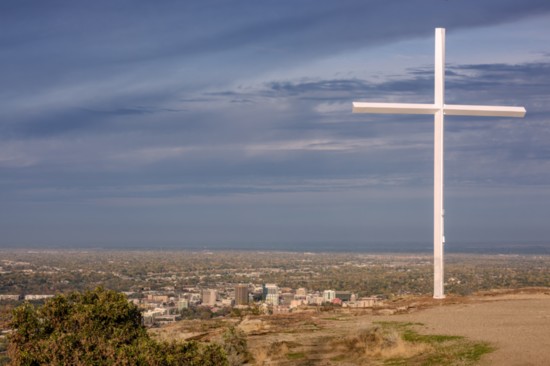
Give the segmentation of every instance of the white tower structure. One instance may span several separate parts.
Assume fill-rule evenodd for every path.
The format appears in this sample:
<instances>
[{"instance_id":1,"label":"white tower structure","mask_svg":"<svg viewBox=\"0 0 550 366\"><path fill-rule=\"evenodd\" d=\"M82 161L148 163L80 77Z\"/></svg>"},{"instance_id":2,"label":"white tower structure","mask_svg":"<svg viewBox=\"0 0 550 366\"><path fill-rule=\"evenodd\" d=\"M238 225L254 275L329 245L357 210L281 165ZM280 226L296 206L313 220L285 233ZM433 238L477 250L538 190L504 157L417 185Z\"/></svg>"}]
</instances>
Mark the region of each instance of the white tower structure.
<instances>
[{"instance_id":1,"label":"white tower structure","mask_svg":"<svg viewBox=\"0 0 550 366\"><path fill-rule=\"evenodd\" d=\"M445 48L445 28L435 28L435 65L434 104L376 103L353 102L353 113L411 114L434 114L434 120L434 254L434 298L439 299L444 298L444 275L443 246L445 241L444 230L444 196L443 192L444 182L444 115L478 116L513 117L524 117L526 111L524 107L491 106L459 105L444 104Z\"/></svg>"}]
</instances>

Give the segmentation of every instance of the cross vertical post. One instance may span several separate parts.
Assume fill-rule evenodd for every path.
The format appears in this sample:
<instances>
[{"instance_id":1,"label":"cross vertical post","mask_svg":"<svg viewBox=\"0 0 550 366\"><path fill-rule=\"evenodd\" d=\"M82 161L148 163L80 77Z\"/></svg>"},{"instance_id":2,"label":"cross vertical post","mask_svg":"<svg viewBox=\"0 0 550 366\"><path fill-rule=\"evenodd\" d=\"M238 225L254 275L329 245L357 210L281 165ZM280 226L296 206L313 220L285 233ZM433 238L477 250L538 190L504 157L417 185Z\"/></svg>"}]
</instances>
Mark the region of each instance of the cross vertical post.
<instances>
[{"instance_id":1,"label":"cross vertical post","mask_svg":"<svg viewBox=\"0 0 550 366\"><path fill-rule=\"evenodd\" d=\"M434 87L434 102L435 106L438 110L434 115L434 231L434 298L444 298L444 293L443 289L444 277L443 249L444 241L444 139L444 106L445 54L445 29L441 28L437 28L435 34L435 64Z\"/></svg>"},{"instance_id":2,"label":"cross vertical post","mask_svg":"<svg viewBox=\"0 0 550 366\"><path fill-rule=\"evenodd\" d=\"M444 299L444 244L445 240L444 227L444 115L508 117L524 117L526 113L525 107L458 105L451 105L445 104L445 28L436 28L435 33L434 104L389 103L379 103L353 102L353 113L362 113L403 114L434 114L434 234L433 238L434 244L434 289L433 298L438 299Z\"/></svg>"}]
</instances>

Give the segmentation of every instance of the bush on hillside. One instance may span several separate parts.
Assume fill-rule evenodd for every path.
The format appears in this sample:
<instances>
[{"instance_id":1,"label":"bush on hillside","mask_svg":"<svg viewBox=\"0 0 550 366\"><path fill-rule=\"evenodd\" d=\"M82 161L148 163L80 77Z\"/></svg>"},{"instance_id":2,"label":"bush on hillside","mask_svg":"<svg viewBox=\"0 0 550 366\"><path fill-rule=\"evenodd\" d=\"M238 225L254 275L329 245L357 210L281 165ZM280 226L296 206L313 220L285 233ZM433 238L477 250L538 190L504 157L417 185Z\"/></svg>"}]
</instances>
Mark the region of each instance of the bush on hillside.
<instances>
[{"instance_id":1,"label":"bush on hillside","mask_svg":"<svg viewBox=\"0 0 550 366\"><path fill-rule=\"evenodd\" d=\"M13 331L9 337L8 355L14 365L36 365L47 364L70 365L204 365L227 365L227 358L221 346L214 344L203 346L195 342L177 343L158 342L150 338L145 329L141 324L141 315L136 306L128 302L123 294L97 287L94 291L74 292L67 295L60 295L46 301L44 305L36 307L26 303L14 309L11 324Z\"/></svg>"}]
</instances>

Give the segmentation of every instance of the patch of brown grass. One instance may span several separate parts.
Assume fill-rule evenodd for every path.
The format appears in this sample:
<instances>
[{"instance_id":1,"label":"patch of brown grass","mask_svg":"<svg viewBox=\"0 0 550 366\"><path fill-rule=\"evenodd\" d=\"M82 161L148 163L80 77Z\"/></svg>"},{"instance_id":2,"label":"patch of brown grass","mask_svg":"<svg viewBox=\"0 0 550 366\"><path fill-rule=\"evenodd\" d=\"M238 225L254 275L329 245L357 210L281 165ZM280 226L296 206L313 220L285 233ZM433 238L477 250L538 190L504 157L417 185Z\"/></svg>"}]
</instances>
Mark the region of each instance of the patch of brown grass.
<instances>
[{"instance_id":1,"label":"patch of brown grass","mask_svg":"<svg viewBox=\"0 0 550 366\"><path fill-rule=\"evenodd\" d=\"M350 354L355 357L385 359L400 357L401 358L409 358L421 353L430 351L430 346L425 344L412 344L404 341L396 329L386 329L381 326L376 325L360 331L357 334L342 338L332 340L331 345L335 351L344 354Z\"/></svg>"}]
</instances>

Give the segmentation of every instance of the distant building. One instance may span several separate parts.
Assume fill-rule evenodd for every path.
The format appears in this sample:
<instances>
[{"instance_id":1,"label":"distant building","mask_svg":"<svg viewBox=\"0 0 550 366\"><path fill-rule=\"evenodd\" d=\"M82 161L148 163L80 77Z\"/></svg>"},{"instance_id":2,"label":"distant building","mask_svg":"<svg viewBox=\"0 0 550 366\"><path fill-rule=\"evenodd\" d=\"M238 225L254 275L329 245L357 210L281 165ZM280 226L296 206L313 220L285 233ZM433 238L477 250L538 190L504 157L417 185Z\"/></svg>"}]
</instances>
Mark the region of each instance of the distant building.
<instances>
[{"instance_id":1,"label":"distant building","mask_svg":"<svg viewBox=\"0 0 550 366\"><path fill-rule=\"evenodd\" d=\"M169 297L166 295L158 295L150 294L147 296L147 300L150 302L165 303L169 301Z\"/></svg>"},{"instance_id":2,"label":"distant building","mask_svg":"<svg viewBox=\"0 0 550 366\"><path fill-rule=\"evenodd\" d=\"M178 315L162 315L164 316L159 316L154 318L154 323L160 325L173 323L181 319L182 318Z\"/></svg>"},{"instance_id":3,"label":"distant building","mask_svg":"<svg viewBox=\"0 0 550 366\"><path fill-rule=\"evenodd\" d=\"M214 306L216 305L217 297L217 291L212 289L202 290L202 294L201 301L202 299L202 304L208 306Z\"/></svg>"},{"instance_id":4,"label":"distant building","mask_svg":"<svg viewBox=\"0 0 550 366\"><path fill-rule=\"evenodd\" d=\"M233 307L235 305L235 301L233 299L229 298L225 299L222 299L221 301L221 305L224 306L229 307Z\"/></svg>"},{"instance_id":5,"label":"distant building","mask_svg":"<svg viewBox=\"0 0 550 366\"><path fill-rule=\"evenodd\" d=\"M305 298L307 294L307 290L304 288L298 288L296 291L296 297L299 298L303 298L301 297Z\"/></svg>"},{"instance_id":6,"label":"distant building","mask_svg":"<svg viewBox=\"0 0 550 366\"><path fill-rule=\"evenodd\" d=\"M54 296L54 295L47 294L49 295L43 294L27 294L29 295L25 295L24 298L26 300L42 300L55 297Z\"/></svg>"},{"instance_id":7,"label":"distant building","mask_svg":"<svg viewBox=\"0 0 550 366\"><path fill-rule=\"evenodd\" d=\"M263 286L259 286L261 287L255 287L252 292L249 296L251 298L249 301L259 302L260 301L264 301L265 299L265 297L263 291Z\"/></svg>"},{"instance_id":8,"label":"distant building","mask_svg":"<svg viewBox=\"0 0 550 366\"><path fill-rule=\"evenodd\" d=\"M320 305L324 302L323 297L323 296L312 294L306 296L306 300L307 304L314 305Z\"/></svg>"},{"instance_id":9,"label":"distant building","mask_svg":"<svg viewBox=\"0 0 550 366\"><path fill-rule=\"evenodd\" d=\"M347 291L336 291L335 294L335 298L337 298L345 302L349 302L351 299L351 292Z\"/></svg>"},{"instance_id":10,"label":"distant building","mask_svg":"<svg viewBox=\"0 0 550 366\"><path fill-rule=\"evenodd\" d=\"M177 303L177 307L180 311L189 307L189 302L188 300L184 298L180 298Z\"/></svg>"},{"instance_id":11,"label":"distant building","mask_svg":"<svg viewBox=\"0 0 550 366\"><path fill-rule=\"evenodd\" d=\"M155 324L155 319L163 316L168 315L166 309L160 308L156 308L153 310L146 311L142 313L142 324L146 326L151 326Z\"/></svg>"},{"instance_id":12,"label":"distant building","mask_svg":"<svg viewBox=\"0 0 550 366\"><path fill-rule=\"evenodd\" d=\"M202 298L201 293L191 293L187 296L189 296L189 303L192 304L198 304L201 300Z\"/></svg>"},{"instance_id":13,"label":"distant building","mask_svg":"<svg viewBox=\"0 0 550 366\"><path fill-rule=\"evenodd\" d=\"M248 305L249 301L249 292L248 285L244 285L240 284L242 285L237 285L235 288L235 304L238 305Z\"/></svg>"},{"instance_id":14,"label":"distant building","mask_svg":"<svg viewBox=\"0 0 550 366\"><path fill-rule=\"evenodd\" d=\"M294 299L294 294L290 293L286 292L288 293L284 293L280 296L282 299L282 305L289 306Z\"/></svg>"},{"instance_id":15,"label":"distant building","mask_svg":"<svg viewBox=\"0 0 550 366\"><path fill-rule=\"evenodd\" d=\"M263 288L264 298L266 303L269 304L276 306L279 305L279 289L277 285L275 284L265 284Z\"/></svg>"},{"instance_id":16,"label":"distant building","mask_svg":"<svg viewBox=\"0 0 550 366\"><path fill-rule=\"evenodd\" d=\"M21 299L22 299L23 296L21 295L13 295L3 294L5 295L0 295L0 300L4 300L17 301Z\"/></svg>"},{"instance_id":17,"label":"distant building","mask_svg":"<svg viewBox=\"0 0 550 366\"><path fill-rule=\"evenodd\" d=\"M294 309L301 306L306 305L307 305L307 302L305 300L301 299L296 299L291 301L289 307L290 309Z\"/></svg>"},{"instance_id":18,"label":"distant building","mask_svg":"<svg viewBox=\"0 0 550 366\"><path fill-rule=\"evenodd\" d=\"M330 302L334 299L336 298L336 292L333 290L327 290L323 291L323 302Z\"/></svg>"},{"instance_id":19,"label":"distant building","mask_svg":"<svg viewBox=\"0 0 550 366\"><path fill-rule=\"evenodd\" d=\"M381 303L382 301L380 298L376 297L365 297L357 299L356 300L347 304L348 307L365 308L370 308L375 306Z\"/></svg>"}]
</instances>

